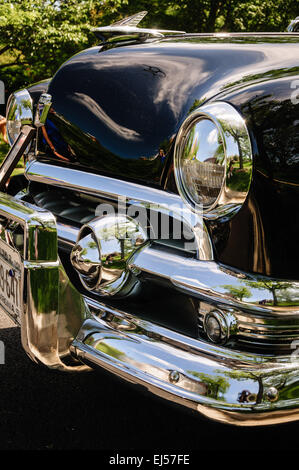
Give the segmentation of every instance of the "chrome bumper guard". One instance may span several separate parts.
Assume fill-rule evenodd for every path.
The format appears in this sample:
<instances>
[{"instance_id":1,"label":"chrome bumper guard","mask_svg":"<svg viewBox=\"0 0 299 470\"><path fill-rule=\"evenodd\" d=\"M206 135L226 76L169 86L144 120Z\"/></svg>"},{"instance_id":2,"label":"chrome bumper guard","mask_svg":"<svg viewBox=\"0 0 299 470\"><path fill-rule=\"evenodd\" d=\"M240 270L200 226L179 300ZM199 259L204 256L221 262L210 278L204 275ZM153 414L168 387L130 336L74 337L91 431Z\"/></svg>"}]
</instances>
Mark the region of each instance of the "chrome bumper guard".
<instances>
[{"instance_id":1,"label":"chrome bumper guard","mask_svg":"<svg viewBox=\"0 0 299 470\"><path fill-rule=\"evenodd\" d=\"M21 339L23 348L32 360L52 368L63 370L82 370L87 368L72 360L69 350L70 343L79 329L85 316L84 305L79 295L71 285L65 274L63 269L59 262L57 247L57 230L54 216L49 212L0 192L0 238L9 246L20 251L23 264L23 307L20 316L12 316L13 321L21 327ZM16 233L18 233L18 242L16 247Z\"/></svg>"},{"instance_id":2,"label":"chrome bumper guard","mask_svg":"<svg viewBox=\"0 0 299 470\"><path fill-rule=\"evenodd\" d=\"M80 371L99 366L135 384L142 385L151 392L171 401L191 408L209 417L220 421L242 425L261 425L299 419L299 380L297 355L275 356L245 353L194 339L82 296L72 285L58 259L57 240L57 226L51 213L0 192L0 236L5 243L14 248L14 234L17 228L23 235L22 259L24 268L24 308L19 318L14 318L21 326L22 344L28 355L35 361L56 369L68 371ZM277 307L237 301L216 286L237 278L236 273L224 271L213 262L201 262L197 260L183 261L184 267L177 264L179 258L168 255L160 256L157 264L154 248L150 247L131 260L130 267L137 277L155 274L158 265L160 274L180 290L194 293L204 301L217 305L236 306L245 311L282 316L287 313L294 316L298 312L298 308L283 310ZM220 282L213 284L210 279L216 279Z\"/></svg>"}]
</instances>

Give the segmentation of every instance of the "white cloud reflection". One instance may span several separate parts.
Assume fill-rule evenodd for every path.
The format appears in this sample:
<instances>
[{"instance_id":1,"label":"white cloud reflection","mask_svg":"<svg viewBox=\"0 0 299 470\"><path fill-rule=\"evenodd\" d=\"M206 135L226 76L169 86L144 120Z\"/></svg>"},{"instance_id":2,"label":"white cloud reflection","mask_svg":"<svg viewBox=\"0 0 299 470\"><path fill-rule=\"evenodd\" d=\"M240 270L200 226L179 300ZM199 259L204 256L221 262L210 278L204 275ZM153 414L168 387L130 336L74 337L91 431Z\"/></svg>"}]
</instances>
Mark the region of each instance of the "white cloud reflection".
<instances>
[{"instance_id":1,"label":"white cloud reflection","mask_svg":"<svg viewBox=\"0 0 299 470\"><path fill-rule=\"evenodd\" d=\"M141 141L142 139L140 134L136 131L125 127L119 124L112 119L101 107L98 103L89 96L83 93L75 92L73 96L72 95L72 100L77 102L81 105L83 104L85 108L89 110L93 114L99 118L104 124L106 126L118 135L127 140L136 141Z\"/></svg>"}]
</instances>

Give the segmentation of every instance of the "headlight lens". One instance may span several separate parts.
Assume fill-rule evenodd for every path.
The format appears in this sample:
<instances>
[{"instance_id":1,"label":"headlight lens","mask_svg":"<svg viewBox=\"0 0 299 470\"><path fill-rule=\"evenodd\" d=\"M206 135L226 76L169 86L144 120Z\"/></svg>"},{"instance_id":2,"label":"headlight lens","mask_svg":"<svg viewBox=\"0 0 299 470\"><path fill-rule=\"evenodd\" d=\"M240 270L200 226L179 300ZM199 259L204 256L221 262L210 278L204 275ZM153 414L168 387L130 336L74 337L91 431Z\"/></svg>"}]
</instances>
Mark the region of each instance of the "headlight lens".
<instances>
[{"instance_id":1,"label":"headlight lens","mask_svg":"<svg viewBox=\"0 0 299 470\"><path fill-rule=\"evenodd\" d=\"M214 205L218 198L225 178L225 161L224 144L222 138L218 129L214 122L206 118L202 118L193 124L186 137L184 147L180 157L180 163L179 161L181 180L184 190L191 200L207 209Z\"/></svg>"},{"instance_id":2,"label":"headlight lens","mask_svg":"<svg viewBox=\"0 0 299 470\"><path fill-rule=\"evenodd\" d=\"M32 125L33 121L33 106L31 97L28 91L25 89L11 95L8 100L6 116L7 122L6 126L7 130L8 139L11 146L12 146L16 139L23 125Z\"/></svg>"},{"instance_id":3,"label":"headlight lens","mask_svg":"<svg viewBox=\"0 0 299 470\"><path fill-rule=\"evenodd\" d=\"M194 210L202 213L205 218L214 219L235 214L243 204L249 191L252 175L252 151L250 138L244 119L236 109L228 103L220 101L206 104L193 111L183 123L177 135L174 152L174 162L175 176L179 193L185 202Z\"/></svg>"}]
</instances>

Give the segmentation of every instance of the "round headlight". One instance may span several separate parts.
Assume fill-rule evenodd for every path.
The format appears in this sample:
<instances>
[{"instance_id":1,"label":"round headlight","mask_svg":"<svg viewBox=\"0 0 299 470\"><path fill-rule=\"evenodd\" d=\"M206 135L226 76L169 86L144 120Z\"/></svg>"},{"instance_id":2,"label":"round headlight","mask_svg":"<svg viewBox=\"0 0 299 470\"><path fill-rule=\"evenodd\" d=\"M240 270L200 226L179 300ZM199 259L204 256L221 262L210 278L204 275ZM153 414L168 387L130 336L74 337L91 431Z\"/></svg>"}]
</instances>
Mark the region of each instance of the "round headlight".
<instances>
[{"instance_id":1,"label":"round headlight","mask_svg":"<svg viewBox=\"0 0 299 470\"><path fill-rule=\"evenodd\" d=\"M7 123L6 125L9 144L12 146L16 139L23 125L32 125L33 121L33 105L31 97L28 91L25 89L12 94L8 99L6 115Z\"/></svg>"},{"instance_id":2,"label":"round headlight","mask_svg":"<svg viewBox=\"0 0 299 470\"><path fill-rule=\"evenodd\" d=\"M204 217L211 218L216 218L222 215L236 212L244 202L249 190L252 173L252 153L250 139L244 119L232 106L225 102L215 102L203 106L194 111L184 122L179 131L176 141L174 154L175 166L175 176L179 192L185 202L192 206L193 210L203 212Z\"/></svg>"},{"instance_id":3,"label":"round headlight","mask_svg":"<svg viewBox=\"0 0 299 470\"><path fill-rule=\"evenodd\" d=\"M225 156L223 139L215 123L209 119L202 117L195 121L186 135L184 147L180 156L179 170L180 174L180 179L184 191L188 197L198 205L202 205L204 209L208 209L215 204L219 196L224 183L225 173Z\"/></svg>"}]
</instances>

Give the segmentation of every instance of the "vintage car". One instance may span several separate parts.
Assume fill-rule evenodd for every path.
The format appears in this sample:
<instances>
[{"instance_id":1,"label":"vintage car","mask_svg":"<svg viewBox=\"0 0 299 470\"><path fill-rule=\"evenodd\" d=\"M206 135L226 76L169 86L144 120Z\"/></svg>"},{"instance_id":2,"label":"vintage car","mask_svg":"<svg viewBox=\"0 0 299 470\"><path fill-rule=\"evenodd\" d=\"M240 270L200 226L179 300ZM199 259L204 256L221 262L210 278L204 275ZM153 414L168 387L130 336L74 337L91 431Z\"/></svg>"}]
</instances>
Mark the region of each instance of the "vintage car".
<instances>
[{"instance_id":1,"label":"vintage car","mask_svg":"<svg viewBox=\"0 0 299 470\"><path fill-rule=\"evenodd\" d=\"M104 369L152 393L219 421L241 425L262 425L299 419L299 285L298 278L299 250L299 137L299 35L294 32L278 33L187 34L183 32L146 29L138 26L145 11L112 25L95 29L100 44L77 54L64 63L53 77L12 94L7 103L7 132L11 148L0 170L0 265L1 307L21 328L22 345L32 360L53 369L72 372L95 368ZM25 160L25 175L9 178L21 154Z\"/></svg>"}]
</instances>

